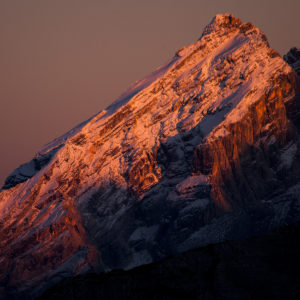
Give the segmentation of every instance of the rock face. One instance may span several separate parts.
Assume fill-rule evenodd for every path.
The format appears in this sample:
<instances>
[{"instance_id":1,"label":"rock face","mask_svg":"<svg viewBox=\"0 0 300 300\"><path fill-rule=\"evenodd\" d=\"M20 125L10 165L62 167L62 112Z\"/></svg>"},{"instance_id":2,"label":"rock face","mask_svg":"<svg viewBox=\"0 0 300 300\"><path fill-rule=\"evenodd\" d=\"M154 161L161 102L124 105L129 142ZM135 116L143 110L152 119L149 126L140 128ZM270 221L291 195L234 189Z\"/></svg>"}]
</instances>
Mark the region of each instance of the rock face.
<instances>
[{"instance_id":1,"label":"rock face","mask_svg":"<svg viewBox=\"0 0 300 300\"><path fill-rule=\"evenodd\" d=\"M63 277L94 271L100 272L123 268L128 269L208 244L245 237L269 231L284 224L296 222L299 218L300 206L300 151L298 133L298 114L297 73L269 46L264 34L251 23L244 23L231 15L217 15L205 29L197 42L178 51L170 61L134 85L109 107L62 137L45 146L35 159L40 163L37 169L34 161L23 165L10 176L0 194L0 279L3 291L10 296L34 297Z\"/></svg>"},{"instance_id":2,"label":"rock face","mask_svg":"<svg viewBox=\"0 0 300 300\"><path fill-rule=\"evenodd\" d=\"M289 52L285 55L284 56L284 60L292 66L298 74L299 76L300 74L300 49L294 47L292 48L291 48Z\"/></svg>"},{"instance_id":3,"label":"rock face","mask_svg":"<svg viewBox=\"0 0 300 300\"><path fill-rule=\"evenodd\" d=\"M38 300L55 300L108 299L112 300L131 299L158 299L171 300L175 299L206 300L212 299L217 300L264 299L282 300L283 299L296 300L300 299L300 277L298 267L300 263L300 233L299 226L289 226L268 234L246 240L225 242L207 246L203 248L186 252L160 262L140 267L127 271L120 270L100 275L95 274L83 275L72 278L68 278L44 293Z\"/></svg>"}]
</instances>

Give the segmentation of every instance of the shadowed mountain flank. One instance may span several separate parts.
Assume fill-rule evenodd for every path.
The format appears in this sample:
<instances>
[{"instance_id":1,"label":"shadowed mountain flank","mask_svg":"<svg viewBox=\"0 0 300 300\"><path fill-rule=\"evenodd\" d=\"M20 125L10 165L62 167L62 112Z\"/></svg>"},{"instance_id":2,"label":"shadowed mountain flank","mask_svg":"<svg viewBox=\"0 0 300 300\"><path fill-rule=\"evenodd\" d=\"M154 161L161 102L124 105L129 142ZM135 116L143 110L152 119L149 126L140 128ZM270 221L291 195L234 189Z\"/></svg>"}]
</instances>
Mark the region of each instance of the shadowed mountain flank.
<instances>
[{"instance_id":1,"label":"shadowed mountain flank","mask_svg":"<svg viewBox=\"0 0 300 300\"><path fill-rule=\"evenodd\" d=\"M300 262L300 253L299 224L278 229L271 233L246 240L225 242L182 253L156 263L139 267L129 271L118 270L108 273L99 275L95 274L82 275L74 278L68 278L44 293L38 300L56 299L75 300L90 298L95 299L178 299L184 298L201 300L212 299L222 300L247 299L300 299L300 278L297 267Z\"/></svg>"}]
</instances>

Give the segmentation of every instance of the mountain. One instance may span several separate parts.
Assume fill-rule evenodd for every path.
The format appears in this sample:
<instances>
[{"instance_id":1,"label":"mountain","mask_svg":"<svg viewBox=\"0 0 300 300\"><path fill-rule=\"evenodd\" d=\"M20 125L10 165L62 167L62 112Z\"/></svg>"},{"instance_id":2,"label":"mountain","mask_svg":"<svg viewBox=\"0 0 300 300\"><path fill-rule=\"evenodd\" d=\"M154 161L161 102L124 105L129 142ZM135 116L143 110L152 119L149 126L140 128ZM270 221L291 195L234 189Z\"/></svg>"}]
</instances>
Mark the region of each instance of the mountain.
<instances>
[{"instance_id":1,"label":"mountain","mask_svg":"<svg viewBox=\"0 0 300 300\"><path fill-rule=\"evenodd\" d=\"M230 14L216 16L204 30L198 41L177 51L174 57L147 77L137 82L106 109L41 149L32 161L22 165L8 177L0 193L0 289L4 298L23 297L34 298L63 278L91 272L102 272L117 269L128 269L153 262L192 249L228 240L237 240L269 232L278 227L297 222L300 218L300 184L299 109L298 76L293 68L298 58L291 52L284 61L277 52L270 48L265 35L251 23L244 23Z\"/></svg>"}]
</instances>

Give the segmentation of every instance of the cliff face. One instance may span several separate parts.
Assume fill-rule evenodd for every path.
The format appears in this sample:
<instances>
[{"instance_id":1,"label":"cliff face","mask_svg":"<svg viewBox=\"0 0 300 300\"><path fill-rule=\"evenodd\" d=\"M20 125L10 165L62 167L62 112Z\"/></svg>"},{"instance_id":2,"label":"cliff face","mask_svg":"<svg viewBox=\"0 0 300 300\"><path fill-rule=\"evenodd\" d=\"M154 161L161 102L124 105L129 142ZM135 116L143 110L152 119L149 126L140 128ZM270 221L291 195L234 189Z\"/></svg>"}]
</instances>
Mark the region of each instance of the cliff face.
<instances>
[{"instance_id":1,"label":"cliff face","mask_svg":"<svg viewBox=\"0 0 300 300\"><path fill-rule=\"evenodd\" d=\"M122 268L128 269L197 247L230 239L237 239L268 231L278 226L298 221L300 207L298 117L297 74L275 51L269 48L265 35L250 23L244 23L231 15L217 15L205 29L197 42L178 51L170 61L134 85L109 107L60 138L45 146L31 162L23 165L8 178L0 194L0 269L2 289L9 293L38 295L43 289L64 277L95 270L100 271Z\"/></svg>"},{"instance_id":2,"label":"cliff face","mask_svg":"<svg viewBox=\"0 0 300 300\"><path fill-rule=\"evenodd\" d=\"M295 70L298 74L299 76L300 74L300 49L294 47L292 48L291 48L289 52L283 57L285 61L291 65Z\"/></svg>"}]
</instances>

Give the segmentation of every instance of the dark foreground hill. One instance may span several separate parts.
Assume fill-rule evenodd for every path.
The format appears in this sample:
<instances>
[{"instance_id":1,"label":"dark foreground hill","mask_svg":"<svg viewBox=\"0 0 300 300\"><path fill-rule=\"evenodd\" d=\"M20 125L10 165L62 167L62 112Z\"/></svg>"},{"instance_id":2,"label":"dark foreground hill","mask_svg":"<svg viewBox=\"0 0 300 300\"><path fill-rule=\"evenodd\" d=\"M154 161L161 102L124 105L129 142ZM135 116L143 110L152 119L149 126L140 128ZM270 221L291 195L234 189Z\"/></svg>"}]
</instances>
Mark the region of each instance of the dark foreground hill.
<instances>
[{"instance_id":1,"label":"dark foreground hill","mask_svg":"<svg viewBox=\"0 0 300 300\"><path fill-rule=\"evenodd\" d=\"M164 299L233 300L262 299L283 300L300 299L300 229L299 224L285 227L268 234L239 241L230 241L186 252L159 262L135 268L129 271L116 271L100 275L94 274L84 275L66 279L46 292L39 300L51 300L108 299L112 300L131 299Z\"/></svg>"}]
</instances>

